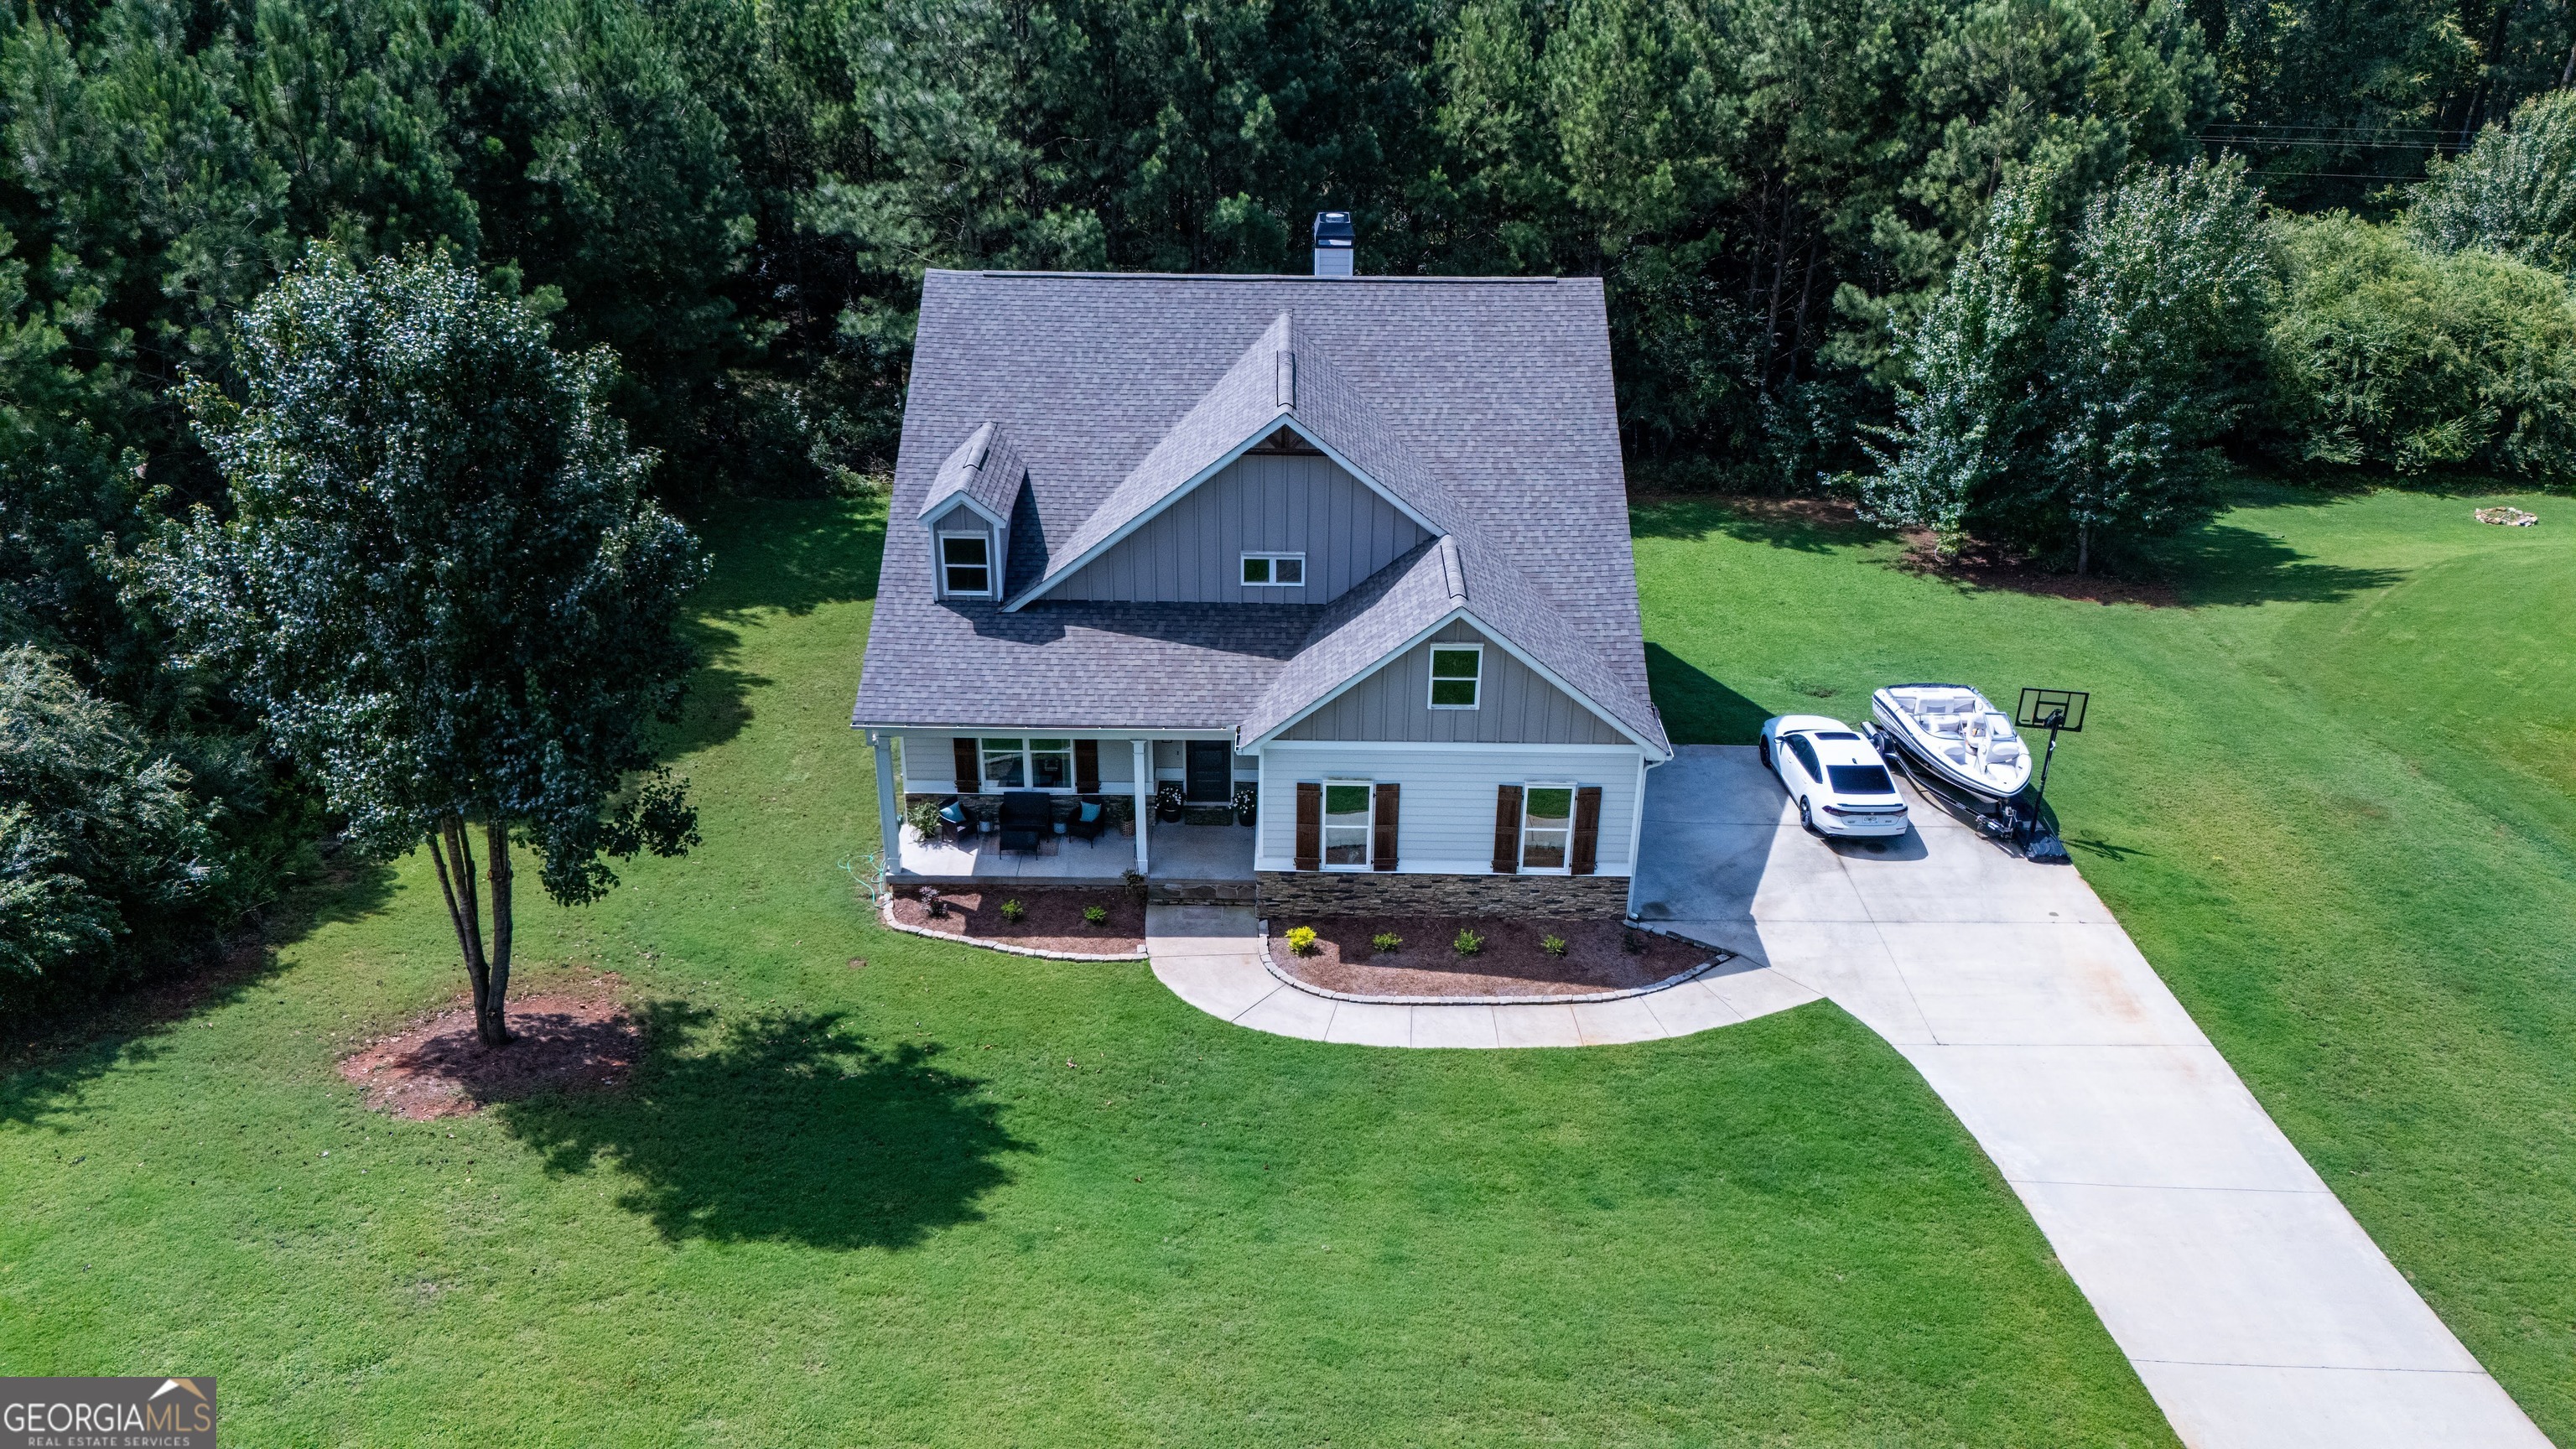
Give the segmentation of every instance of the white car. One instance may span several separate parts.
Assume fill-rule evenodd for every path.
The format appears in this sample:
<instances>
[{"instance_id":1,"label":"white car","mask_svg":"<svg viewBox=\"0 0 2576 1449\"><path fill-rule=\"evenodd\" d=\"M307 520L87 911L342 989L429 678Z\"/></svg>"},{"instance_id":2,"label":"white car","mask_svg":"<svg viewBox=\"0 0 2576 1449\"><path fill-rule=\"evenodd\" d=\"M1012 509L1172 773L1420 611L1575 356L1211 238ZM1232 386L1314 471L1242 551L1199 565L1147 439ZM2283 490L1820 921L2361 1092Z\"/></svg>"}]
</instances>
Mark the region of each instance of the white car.
<instances>
[{"instance_id":1,"label":"white car","mask_svg":"<svg viewBox=\"0 0 2576 1449\"><path fill-rule=\"evenodd\" d=\"M1811 831L1832 836L1883 837L1903 835L1908 828L1907 809L1881 756L1858 731L1841 721L1819 716L1791 715L1771 718L1761 726L1760 755L1798 805L1801 822Z\"/></svg>"}]
</instances>

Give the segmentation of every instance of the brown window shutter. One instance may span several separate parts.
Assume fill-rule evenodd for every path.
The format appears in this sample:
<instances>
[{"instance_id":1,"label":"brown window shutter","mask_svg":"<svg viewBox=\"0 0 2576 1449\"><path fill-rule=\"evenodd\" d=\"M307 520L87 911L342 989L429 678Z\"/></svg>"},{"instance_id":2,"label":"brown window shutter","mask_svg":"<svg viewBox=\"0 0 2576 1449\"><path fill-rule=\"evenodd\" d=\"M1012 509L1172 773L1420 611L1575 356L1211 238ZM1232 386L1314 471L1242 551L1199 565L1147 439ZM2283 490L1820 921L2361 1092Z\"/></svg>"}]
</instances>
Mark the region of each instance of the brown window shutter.
<instances>
[{"instance_id":1,"label":"brown window shutter","mask_svg":"<svg viewBox=\"0 0 2576 1449\"><path fill-rule=\"evenodd\" d=\"M1098 740L1079 739L1074 742L1075 789L1078 794L1096 794L1100 792L1100 782Z\"/></svg>"},{"instance_id":2,"label":"brown window shutter","mask_svg":"<svg viewBox=\"0 0 2576 1449\"><path fill-rule=\"evenodd\" d=\"M1570 872L1576 876L1595 873L1602 793L1599 786L1585 786L1577 788L1573 823Z\"/></svg>"},{"instance_id":3,"label":"brown window shutter","mask_svg":"<svg viewBox=\"0 0 2576 1449\"><path fill-rule=\"evenodd\" d=\"M1296 787L1296 816L1293 867L1299 871L1315 871L1321 869L1322 787L1319 782L1299 782Z\"/></svg>"},{"instance_id":4,"label":"brown window shutter","mask_svg":"<svg viewBox=\"0 0 2576 1449\"><path fill-rule=\"evenodd\" d=\"M956 737L953 741L956 789L961 793L977 793L980 789L980 761L978 739L970 737Z\"/></svg>"},{"instance_id":5,"label":"brown window shutter","mask_svg":"<svg viewBox=\"0 0 2576 1449\"><path fill-rule=\"evenodd\" d=\"M1520 842L1523 790L1521 785L1506 785L1498 786L1498 799L1494 833L1494 851L1492 867L1495 873L1517 873Z\"/></svg>"},{"instance_id":6,"label":"brown window shutter","mask_svg":"<svg viewBox=\"0 0 2576 1449\"><path fill-rule=\"evenodd\" d=\"M1377 871L1395 871L1398 867L1398 834L1400 787L1393 783L1380 783L1375 786L1374 802L1372 866Z\"/></svg>"}]
</instances>

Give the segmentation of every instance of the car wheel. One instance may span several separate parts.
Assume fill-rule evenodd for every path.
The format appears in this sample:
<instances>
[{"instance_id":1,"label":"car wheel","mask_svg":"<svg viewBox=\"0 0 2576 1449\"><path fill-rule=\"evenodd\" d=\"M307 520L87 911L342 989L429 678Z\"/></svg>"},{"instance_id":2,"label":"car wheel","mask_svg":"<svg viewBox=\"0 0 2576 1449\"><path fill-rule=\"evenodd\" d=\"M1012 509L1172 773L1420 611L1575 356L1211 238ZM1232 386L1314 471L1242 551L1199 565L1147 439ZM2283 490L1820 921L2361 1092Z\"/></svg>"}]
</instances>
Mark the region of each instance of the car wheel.
<instances>
[{"instance_id":1,"label":"car wheel","mask_svg":"<svg viewBox=\"0 0 2576 1449\"><path fill-rule=\"evenodd\" d=\"M1757 736L1757 752L1761 763L1765 769L1775 769L1770 740L1767 735Z\"/></svg>"},{"instance_id":2,"label":"car wheel","mask_svg":"<svg viewBox=\"0 0 2576 1449\"><path fill-rule=\"evenodd\" d=\"M1801 796L1798 801L1801 826L1811 833L1819 833L1814 822L1808 797Z\"/></svg>"}]
</instances>

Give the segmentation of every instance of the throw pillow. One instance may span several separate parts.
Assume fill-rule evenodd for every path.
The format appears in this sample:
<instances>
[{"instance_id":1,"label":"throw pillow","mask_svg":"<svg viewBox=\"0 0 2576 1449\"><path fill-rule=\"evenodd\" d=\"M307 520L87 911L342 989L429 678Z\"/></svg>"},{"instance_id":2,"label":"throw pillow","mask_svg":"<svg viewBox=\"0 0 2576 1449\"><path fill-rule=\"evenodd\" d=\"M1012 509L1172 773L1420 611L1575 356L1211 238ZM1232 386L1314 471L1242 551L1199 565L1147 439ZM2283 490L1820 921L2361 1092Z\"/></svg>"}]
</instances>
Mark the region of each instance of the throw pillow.
<instances>
[{"instance_id":1,"label":"throw pillow","mask_svg":"<svg viewBox=\"0 0 2576 1449\"><path fill-rule=\"evenodd\" d=\"M1103 808L1101 804L1094 802L1084 802L1079 807L1079 818L1084 823L1093 823L1100 819Z\"/></svg>"}]
</instances>

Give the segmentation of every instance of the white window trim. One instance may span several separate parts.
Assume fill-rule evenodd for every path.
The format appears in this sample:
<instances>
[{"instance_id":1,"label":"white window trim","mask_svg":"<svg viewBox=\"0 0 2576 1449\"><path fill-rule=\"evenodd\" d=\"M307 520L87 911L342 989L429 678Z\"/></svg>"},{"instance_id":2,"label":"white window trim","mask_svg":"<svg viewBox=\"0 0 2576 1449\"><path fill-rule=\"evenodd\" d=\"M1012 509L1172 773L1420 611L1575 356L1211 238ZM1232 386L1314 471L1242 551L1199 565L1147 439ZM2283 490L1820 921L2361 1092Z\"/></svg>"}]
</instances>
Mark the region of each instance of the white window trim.
<instances>
[{"instance_id":1,"label":"white window trim","mask_svg":"<svg viewBox=\"0 0 2576 1449\"><path fill-rule=\"evenodd\" d=\"M1019 791L1074 795L1079 793L1077 753L1073 746L1082 737L1046 736L973 736L976 742L979 779L978 795L998 794ZM1034 756L1038 753L1059 754L1055 751L1036 752L1033 745L1037 738L1066 738L1069 746L1063 753L1067 762L1068 785L1059 787L1039 786L1029 782L1014 786L998 785L991 774L987 756L1001 752L988 752L985 747L986 738L995 739L1018 738L1021 746L1019 753L1022 781L1034 780Z\"/></svg>"},{"instance_id":2,"label":"white window trim","mask_svg":"<svg viewBox=\"0 0 2576 1449\"><path fill-rule=\"evenodd\" d=\"M1366 872L1374 867L1374 856L1376 780L1370 779L1338 778L1329 777L1322 782L1324 808L1319 814L1318 869L1329 872ZM1330 862L1329 847L1331 827L1330 790L1336 786L1363 788L1367 802L1363 832L1363 860L1356 864Z\"/></svg>"},{"instance_id":3,"label":"white window trim","mask_svg":"<svg viewBox=\"0 0 2576 1449\"><path fill-rule=\"evenodd\" d=\"M936 535L935 563L941 597L996 597L998 592L994 555L995 550L991 532L983 530L943 530ZM949 573L950 565L945 555L945 542L952 538L972 538L982 543L986 556L983 567L987 575L987 587L982 590L961 590L950 586Z\"/></svg>"},{"instance_id":4,"label":"white window trim","mask_svg":"<svg viewBox=\"0 0 2576 1449\"><path fill-rule=\"evenodd\" d=\"M1435 667L1436 655L1441 652L1471 652L1477 656L1477 672L1474 681L1476 702L1467 704L1444 704L1436 701L1437 686L1442 682L1455 683L1460 681L1454 678L1445 680L1434 672L1430 677L1430 684L1426 691L1426 707L1433 710L1473 711L1481 709L1483 674L1482 666L1485 650L1481 643L1444 643L1434 640L1429 646L1431 654L1427 656L1427 668Z\"/></svg>"},{"instance_id":5,"label":"white window trim","mask_svg":"<svg viewBox=\"0 0 2576 1449\"><path fill-rule=\"evenodd\" d=\"M1306 580L1306 555L1302 552L1271 552L1247 551L1240 555L1238 565L1238 583L1241 588L1304 588ZM1265 582L1250 582L1242 579L1242 564L1255 559L1263 559L1271 562L1274 578ZM1293 583L1283 583L1276 580L1277 563L1282 560L1296 560L1300 565L1300 579Z\"/></svg>"},{"instance_id":6,"label":"white window trim","mask_svg":"<svg viewBox=\"0 0 2576 1449\"><path fill-rule=\"evenodd\" d=\"M1519 874L1570 875L1573 856L1573 837L1576 813L1579 808L1579 786L1570 782L1549 780L1523 783L1519 847L1522 858ZM1565 829L1564 865L1557 867L1533 867L1526 863L1532 817L1529 807L1531 793L1542 789L1564 789L1569 793L1568 810Z\"/></svg>"}]
</instances>

